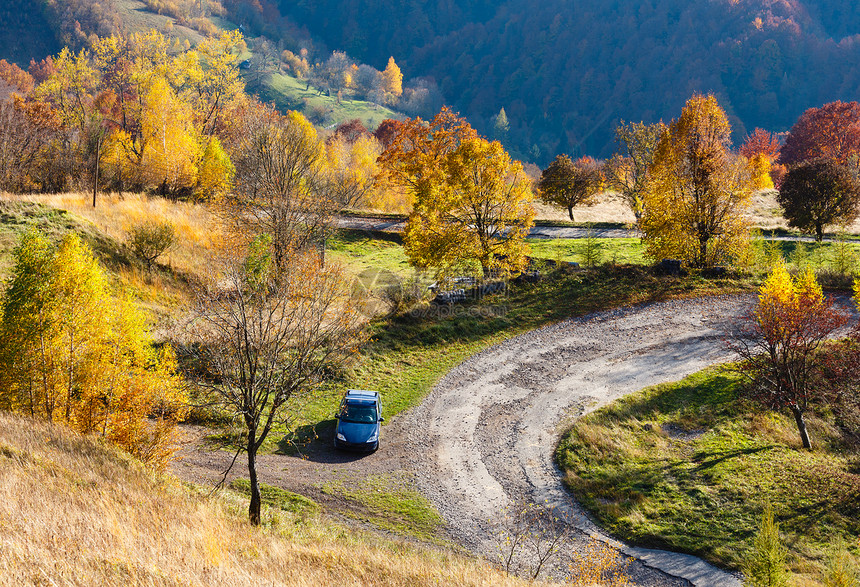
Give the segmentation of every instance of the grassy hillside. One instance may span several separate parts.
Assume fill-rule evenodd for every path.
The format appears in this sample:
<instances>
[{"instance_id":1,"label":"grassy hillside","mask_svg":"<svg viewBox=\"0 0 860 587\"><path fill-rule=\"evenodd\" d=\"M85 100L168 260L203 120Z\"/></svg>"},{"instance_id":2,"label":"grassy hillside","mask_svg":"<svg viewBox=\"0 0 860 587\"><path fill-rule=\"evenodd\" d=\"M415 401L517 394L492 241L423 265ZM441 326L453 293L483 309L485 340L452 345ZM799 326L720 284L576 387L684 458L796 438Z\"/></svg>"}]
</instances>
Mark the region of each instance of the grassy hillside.
<instances>
[{"instance_id":1,"label":"grassy hillside","mask_svg":"<svg viewBox=\"0 0 860 587\"><path fill-rule=\"evenodd\" d=\"M120 452L56 426L0 413L0 585L54 585L149 586L346 585L412 586L433 585L532 585L506 576L483 563L452 554L349 530L320 517L313 503L277 494L266 511L262 528L248 527L244 499L226 492L211 498L168 478L150 477L137 462Z\"/></svg>"},{"instance_id":2,"label":"grassy hillside","mask_svg":"<svg viewBox=\"0 0 860 587\"><path fill-rule=\"evenodd\" d=\"M738 375L715 368L674 383L657 386L626 397L576 422L559 446L557 456L569 486L602 525L618 537L631 542L693 553L722 565L739 568L749 554L766 503L772 503L788 553L788 563L801 585L818 585L831 546L843 539L860 563L860 448L856 434L839 425L840 418L827 409L820 409L808 419L814 450L801 450L797 428L791 415L763 411L741 400Z\"/></svg>"},{"instance_id":3,"label":"grassy hillside","mask_svg":"<svg viewBox=\"0 0 860 587\"><path fill-rule=\"evenodd\" d=\"M262 101L271 101L281 110L293 109L301 112L315 124L331 128L342 122L359 118L367 128L374 129L386 118L403 118L402 114L368 101L343 98L339 102L336 95L326 95L304 81L288 75L277 73L262 87L256 90Z\"/></svg>"}]
</instances>

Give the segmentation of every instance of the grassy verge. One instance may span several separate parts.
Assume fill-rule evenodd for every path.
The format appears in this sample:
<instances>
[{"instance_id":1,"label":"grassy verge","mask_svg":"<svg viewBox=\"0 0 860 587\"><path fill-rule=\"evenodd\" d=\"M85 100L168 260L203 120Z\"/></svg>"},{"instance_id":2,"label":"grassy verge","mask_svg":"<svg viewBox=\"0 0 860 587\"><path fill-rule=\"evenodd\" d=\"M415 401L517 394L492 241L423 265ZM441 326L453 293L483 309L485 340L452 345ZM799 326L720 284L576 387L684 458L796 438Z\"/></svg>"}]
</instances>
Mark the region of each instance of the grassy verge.
<instances>
[{"instance_id":1,"label":"grassy verge","mask_svg":"<svg viewBox=\"0 0 860 587\"><path fill-rule=\"evenodd\" d=\"M321 488L323 493L343 498L350 506L344 513L349 516L397 534L413 536L427 540L438 541L437 531L442 525L442 519L438 513L422 495L412 488L408 478L403 473L390 473L386 474L357 477L344 477L336 481L324 484Z\"/></svg>"},{"instance_id":2,"label":"grassy verge","mask_svg":"<svg viewBox=\"0 0 860 587\"><path fill-rule=\"evenodd\" d=\"M799 450L800 443L793 417L759 411L739 398L740 384L736 374L715 367L675 383L656 386L626 397L576 422L560 443L556 457L566 474L566 481L578 499L602 525L618 537L634 543L692 553L724 566L738 568L749 552L765 503L771 502L789 550L790 569L814 585L829 545L839 537L854 545L854 555L858 554L860 527L860 469L860 447L851 444L827 415L811 418L810 427L816 448L812 451Z\"/></svg>"},{"instance_id":3,"label":"grassy verge","mask_svg":"<svg viewBox=\"0 0 860 587\"><path fill-rule=\"evenodd\" d=\"M595 238L593 239L527 239L532 251L531 256L538 258L558 261L575 262L585 265L585 248L590 245L600 263L609 262L616 264L624 264L643 265L648 263L644 256L644 251L639 238Z\"/></svg>"}]
</instances>

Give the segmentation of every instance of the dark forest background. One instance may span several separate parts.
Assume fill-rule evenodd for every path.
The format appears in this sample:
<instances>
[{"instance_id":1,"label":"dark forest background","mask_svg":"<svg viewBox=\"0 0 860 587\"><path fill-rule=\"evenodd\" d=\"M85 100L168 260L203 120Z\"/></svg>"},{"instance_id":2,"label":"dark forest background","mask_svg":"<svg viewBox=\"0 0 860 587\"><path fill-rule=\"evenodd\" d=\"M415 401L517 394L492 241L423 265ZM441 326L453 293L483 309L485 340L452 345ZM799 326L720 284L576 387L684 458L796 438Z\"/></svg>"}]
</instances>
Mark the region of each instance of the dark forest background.
<instances>
[{"instance_id":1,"label":"dark forest background","mask_svg":"<svg viewBox=\"0 0 860 587\"><path fill-rule=\"evenodd\" d=\"M616 149L612 132L620 120L653 122L673 118L693 92L714 93L731 118L736 143L758 126L777 133L788 129L805 109L831 101L857 99L860 86L860 4L853 0L509 0L492 2L488 0L227 0L222 4L253 34L264 33L286 49L310 48L312 60L323 61L332 50L342 50L355 60L382 69L393 55L407 78L421 77L434 79L447 102L485 135L501 139L515 156L543 165L558 153L606 157ZM0 5L0 55L26 65L30 56L43 57L65 44L80 45L91 31L101 34L119 26L109 9L112 0L4 0ZM510 125L504 136L495 136L493 122L503 107Z\"/></svg>"}]
</instances>

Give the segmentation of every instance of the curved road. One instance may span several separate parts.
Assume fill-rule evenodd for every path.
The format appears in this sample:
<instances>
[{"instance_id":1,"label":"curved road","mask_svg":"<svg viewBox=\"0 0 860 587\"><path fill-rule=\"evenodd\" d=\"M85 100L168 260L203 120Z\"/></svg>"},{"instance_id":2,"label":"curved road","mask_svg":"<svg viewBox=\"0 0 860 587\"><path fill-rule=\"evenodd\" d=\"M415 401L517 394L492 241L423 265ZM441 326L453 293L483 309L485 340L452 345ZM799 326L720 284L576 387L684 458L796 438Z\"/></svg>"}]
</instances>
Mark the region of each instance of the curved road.
<instances>
[{"instance_id":1,"label":"curved road","mask_svg":"<svg viewBox=\"0 0 860 587\"><path fill-rule=\"evenodd\" d=\"M755 299L751 296L725 296L659 303L599 313L553 325L516 337L470 358L445 376L421 405L401 419L396 428L412 431L419 485L441 511L459 540L476 550L492 557L495 546L492 520L516 499L552 504L576 530L572 548L579 549L591 535L635 559L631 569L637 584L688 584L718 587L740 585L738 578L691 556L625 546L609 538L589 520L561 483L561 475L553 461L553 452L566 422L622 396L654 384L677 380L702 368L732 358L723 341L728 323Z\"/></svg>"}]
</instances>

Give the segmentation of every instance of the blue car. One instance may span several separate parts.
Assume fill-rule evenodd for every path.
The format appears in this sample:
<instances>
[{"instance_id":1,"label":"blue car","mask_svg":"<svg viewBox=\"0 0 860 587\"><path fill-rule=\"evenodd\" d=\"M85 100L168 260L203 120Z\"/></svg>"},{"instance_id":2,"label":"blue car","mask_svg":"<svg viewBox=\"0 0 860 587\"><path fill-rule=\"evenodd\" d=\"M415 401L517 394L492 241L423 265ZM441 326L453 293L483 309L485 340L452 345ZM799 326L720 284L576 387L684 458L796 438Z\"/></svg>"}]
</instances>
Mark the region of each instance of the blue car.
<instances>
[{"instance_id":1,"label":"blue car","mask_svg":"<svg viewBox=\"0 0 860 587\"><path fill-rule=\"evenodd\" d=\"M341 403L339 411L335 416L338 421L335 431L334 444L336 448L365 451L374 451L378 449L381 424L384 420L382 413L379 395L377 391L353 390L348 390Z\"/></svg>"}]
</instances>

